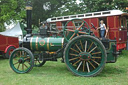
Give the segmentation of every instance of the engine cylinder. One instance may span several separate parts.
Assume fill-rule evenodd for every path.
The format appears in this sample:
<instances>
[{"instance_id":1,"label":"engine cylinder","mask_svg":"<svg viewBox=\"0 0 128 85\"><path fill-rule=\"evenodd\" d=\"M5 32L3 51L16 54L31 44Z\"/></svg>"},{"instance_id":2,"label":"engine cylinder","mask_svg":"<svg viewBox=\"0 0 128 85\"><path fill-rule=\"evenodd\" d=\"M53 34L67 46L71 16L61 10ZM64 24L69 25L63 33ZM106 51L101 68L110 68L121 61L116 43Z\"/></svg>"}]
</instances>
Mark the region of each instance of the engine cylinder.
<instances>
[{"instance_id":1,"label":"engine cylinder","mask_svg":"<svg viewBox=\"0 0 128 85\"><path fill-rule=\"evenodd\" d=\"M64 38L62 38L58 37L60 38L52 37L43 38L39 36L32 36L30 39L30 49L32 50L45 51L56 51L61 48L63 48L64 40Z\"/></svg>"}]
</instances>

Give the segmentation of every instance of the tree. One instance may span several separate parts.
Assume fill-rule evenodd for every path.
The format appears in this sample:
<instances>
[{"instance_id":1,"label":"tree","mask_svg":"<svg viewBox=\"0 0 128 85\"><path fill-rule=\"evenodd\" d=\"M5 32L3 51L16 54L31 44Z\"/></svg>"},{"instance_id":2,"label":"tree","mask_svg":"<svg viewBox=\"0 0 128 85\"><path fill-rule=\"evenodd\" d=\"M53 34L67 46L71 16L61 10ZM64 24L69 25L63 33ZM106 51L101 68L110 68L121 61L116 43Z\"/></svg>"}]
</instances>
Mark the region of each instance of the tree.
<instances>
[{"instance_id":1,"label":"tree","mask_svg":"<svg viewBox=\"0 0 128 85\"><path fill-rule=\"evenodd\" d=\"M127 7L128 1L128 0L80 0L81 2L79 5L80 8L82 8L80 9L84 11L85 10L87 12L99 11L103 11L117 9L124 11L126 11L125 8ZM83 8L84 6L84 9Z\"/></svg>"},{"instance_id":2,"label":"tree","mask_svg":"<svg viewBox=\"0 0 128 85\"><path fill-rule=\"evenodd\" d=\"M0 31L3 31L4 27L4 23L7 22L5 23L10 24L11 21L14 21L22 19L25 15L24 4L25 3L21 0L0 0L0 28L2 28Z\"/></svg>"},{"instance_id":3,"label":"tree","mask_svg":"<svg viewBox=\"0 0 128 85\"><path fill-rule=\"evenodd\" d=\"M59 15L60 12L58 11L60 7L61 7L67 3L71 1L72 0L32 0L33 3L32 4L33 8L32 13L32 23L37 26L39 25L39 18L41 21L45 21L47 18L52 17L56 15Z\"/></svg>"},{"instance_id":4,"label":"tree","mask_svg":"<svg viewBox=\"0 0 128 85\"><path fill-rule=\"evenodd\" d=\"M8 24L11 22L9 21L24 20L26 19L25 6L27 1L31 1L32 3L33 10L32 11L32 24L38 26L39 24L39 18L40 20L41 21L45 21L47 18L60 16L71 15L83 13L98 11L110 10L115 9L119 9L123 11L125 11L126 6L127 8L128 0L78 0L80 1L79 5L77 2L76 4L76 0L0 0L0 32L2 27L3 29L4 27L4 23L6 22Z\"/></svg>"}]
</instances>

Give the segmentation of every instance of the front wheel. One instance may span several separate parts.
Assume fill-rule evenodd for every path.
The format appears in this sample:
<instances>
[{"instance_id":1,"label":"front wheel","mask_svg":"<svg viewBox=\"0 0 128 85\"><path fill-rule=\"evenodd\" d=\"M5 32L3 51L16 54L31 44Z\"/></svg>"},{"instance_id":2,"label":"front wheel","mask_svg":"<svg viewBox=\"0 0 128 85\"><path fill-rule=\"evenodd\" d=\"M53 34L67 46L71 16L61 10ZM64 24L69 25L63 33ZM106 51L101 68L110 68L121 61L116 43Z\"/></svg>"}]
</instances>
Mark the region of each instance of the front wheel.
<instances>
[{"instance_id":1,"label":"front wheel","mask_svg":"<svg viewBox=\"0 0 128 85\"><path fill-rule=\"evenodd\" d=\"M14 72L19 73L26 73L32 70L32 69L34 65L34 57L32 53L29 49L25 48L21 47L23 48L18 48L13 51L11 55L9 60L10 66Z\"/></svg>"},{"instance_id":2,"label":"front wheel","mask_svg":"<svg viewBox=\"0 0 128 85\"><path fill-rule=\"evenodd\" d=\"M67 45L64 52L64 58L67 68L74 74L80 76L88 77L95 76L101 72L105 65L106 61L106 55L107 57L105 47L103 45L101 41L100 41L96 38L92 36L86 35L82 35L77 37L76 37L71 40Z\"/></svg>"}]
</instances>

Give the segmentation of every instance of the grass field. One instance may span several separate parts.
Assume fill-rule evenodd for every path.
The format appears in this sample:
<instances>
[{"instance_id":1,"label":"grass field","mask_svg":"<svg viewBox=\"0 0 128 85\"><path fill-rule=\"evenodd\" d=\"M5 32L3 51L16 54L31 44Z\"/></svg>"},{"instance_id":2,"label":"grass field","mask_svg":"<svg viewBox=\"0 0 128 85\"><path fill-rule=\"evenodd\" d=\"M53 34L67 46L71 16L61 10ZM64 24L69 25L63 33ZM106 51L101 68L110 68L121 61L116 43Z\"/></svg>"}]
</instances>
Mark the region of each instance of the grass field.
<instances>
[{"instance_id":1,"label":"grass field","mask_svg":"<svg viewBox=\"0 0 128 85\"><path fill-rule=\"evenodd\" d=\"M67 69L65 64L60 62L61 61L55 62L48 62L42 67L34 67L33 70L26 74L17 74L11 70L10 66L9 65L8 59L4 59L0 58L0 85L128 85L128 51L123 51L123 54L119 56L117 62L115 63L110 63L106 64L105 68L103 70L98 76L94 77L81 77L75 76L69 71Z\"/></svg>"}]
</instances>

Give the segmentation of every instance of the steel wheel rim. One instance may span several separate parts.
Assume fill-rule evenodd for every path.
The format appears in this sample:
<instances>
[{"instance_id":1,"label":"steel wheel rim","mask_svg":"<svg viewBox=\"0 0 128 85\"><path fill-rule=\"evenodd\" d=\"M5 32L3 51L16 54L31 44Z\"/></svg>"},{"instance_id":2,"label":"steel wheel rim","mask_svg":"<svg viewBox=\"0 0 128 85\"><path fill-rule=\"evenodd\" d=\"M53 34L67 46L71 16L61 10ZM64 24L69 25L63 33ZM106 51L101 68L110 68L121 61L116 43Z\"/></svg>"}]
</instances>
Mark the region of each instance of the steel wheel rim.
<instances>
[{"instance_id":1,"label":"steel wheel rim","mask_svg":"<svg viewBox=\"0 0 128 85\"><path fill-rule=\"evenodd\" d=\"M107 53L103 50L101 49L103 49L101 45L100 47L100 43L97 43L95 40L91 39L85 38L86 42L88 40L89 41L93 41L97 46L101 52L100 56L101 55L101 59L99 60L97 60L97 59L93 61L94 60L91 60L87 61L87 59L84 63L84 60L79 59L81 58L76 59L76 60L77 61L73 62L72 63L73 59L74 58L75 61L75 59L76 58L80 56L75 57L68 59L70 58L68 57L70 53L71 54L73 51L74 50L70 51L71 50L70 47L71 49L74 43L75 45L75 43L80 40L82 39L77 39L77 41L76 42L74 41L71 43L70 44L67 48L67 50L65 52L65 62L69 70L73 72L75 75L84 76L94 76L101 71L102 67L104 67L106 61L106 57L105 53ZM98 59L99 55L97 54L96 54L95 55ZM79 63L75 65L77 66L73 66L74 63L77 63L77 62ZM96 65L96 62L100 64L98 65ZM85 70L83 72L83 67L84 67ZM90 71L89 73L88 69L89 67ZM86 66L83 66L84 65L82 64L86 64ZM74 49L76 50L75 54L78 50ZM98 51L95 51L95 53L97 52L98 53ZM80 46L80 42L79 45L77 46ZM92 50L93 54L94 55L94 53ZM89 45L91 45L90 43ZM86 63L87 62L89 63Z\"/></svg>"},{"instance_id":2,"label":"steel wheel rim","mask_svg":"<svg viewBox=\"0 0 128 85\"><path fill-rule=\"evenodd\" d=\"M10 61L10 65L13 70L18 73L25 73L29 71L31 69L32 65L33 64L31 55L27 52L21 49L20 49L18 50L17 50L11 54ZM18 52L18 53L17 54L17 52Z\"/></svg>"}]
</instances>

